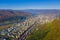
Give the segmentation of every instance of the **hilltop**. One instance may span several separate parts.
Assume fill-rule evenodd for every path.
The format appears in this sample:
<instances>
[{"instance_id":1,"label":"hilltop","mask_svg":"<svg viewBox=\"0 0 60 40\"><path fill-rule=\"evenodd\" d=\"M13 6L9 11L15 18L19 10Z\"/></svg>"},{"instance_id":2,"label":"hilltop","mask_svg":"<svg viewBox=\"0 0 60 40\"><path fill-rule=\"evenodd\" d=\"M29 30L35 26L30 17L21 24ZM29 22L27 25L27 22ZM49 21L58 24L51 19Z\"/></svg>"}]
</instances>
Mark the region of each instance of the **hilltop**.
<instances>
[{"instance_id":1,"label":"hilltop","mask_svg":"<svg viewBox=\"0 0 60 40\"><path fill-rule=\"evenodd\" d=\"M10 17L19 16L17 17L21 16L25 16L26 17L31 16L31 13L19 11L13 10L0 10L0 21L3 19L5 19Z\"/></svg>"}]
</instances>

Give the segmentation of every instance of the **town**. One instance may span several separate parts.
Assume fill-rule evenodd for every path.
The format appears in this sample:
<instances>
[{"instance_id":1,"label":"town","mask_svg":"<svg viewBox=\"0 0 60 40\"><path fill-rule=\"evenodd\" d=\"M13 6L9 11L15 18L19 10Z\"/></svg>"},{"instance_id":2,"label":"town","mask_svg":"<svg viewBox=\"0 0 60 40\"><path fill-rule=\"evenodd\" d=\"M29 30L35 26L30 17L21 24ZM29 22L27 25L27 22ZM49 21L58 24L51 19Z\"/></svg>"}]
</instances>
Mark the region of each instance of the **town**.
<instances>
[{"instance_id":1,"label":"town","mask_svg":"<svg viewBox=\"0 0 60 40\"><path fill-rule=\"evenodd\" d=\"M22 35L28 28L31 27L31 26L34 27L32 26L34 23L39 23L42 24L53 21L54 19L56 19L56 15L53 15L53 16L52 15L35 15L34 17L27 18L26 20L20 23L15 23L13 25L11 25L11 27L8 28L0 31L1 39L5 39L8 38L8 39L11 38L15 40L17 40L19 38L20 40L21 36L20 35ZM35 29L33 28L33 29ZM36 24L35 24L36 25ZM32 30L32 29L31 29ZM23 38L22 39L23 39Z\"/></svg>"}]
</instances>

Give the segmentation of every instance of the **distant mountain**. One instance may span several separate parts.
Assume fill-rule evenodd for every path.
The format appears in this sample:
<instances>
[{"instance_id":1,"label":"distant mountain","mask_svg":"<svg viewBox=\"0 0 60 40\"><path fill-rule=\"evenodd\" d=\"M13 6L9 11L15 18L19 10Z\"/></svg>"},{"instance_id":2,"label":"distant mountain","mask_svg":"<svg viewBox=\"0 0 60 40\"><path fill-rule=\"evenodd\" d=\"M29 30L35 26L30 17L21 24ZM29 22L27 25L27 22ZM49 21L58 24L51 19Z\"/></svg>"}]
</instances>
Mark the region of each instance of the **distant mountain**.
<instances>
[{"instance_id":1,"label":"distant mountain","mask_svg":"<svg viewBox=\"0 0 60 40\"><path fill-rule=\"evenodd\" d=\"M29 9L27 10L23 10L21 11L28 12L29 12L33 14L60 14L60 10L56 9Z\"/></svg>"},{"instance_id":2,"label":"distant mountain","mask_svg":"<svg viewBox=\"0 0 60 40\"><path fill-rule=\"evenodd\" d=\"M19 19L19 20L24 18L25 20L26 17L30 17L32 14L28 12L23 12L19 10L20 11L16 10L0 10L0 22L8 21L12 21L18 19Z\"/></svg>"},{"instance_id":3,"label":"distant mountain","mask_svg":"<svg viewBox=\"0 0 60 40\"><path fill-rule=\"evenodd\" d=\"M29 17L33 15L44 14L44 15L47 14L53 14L60 15L60 10L56 9L34 9L22 10L14 10L8 9L10 10L6 10L2 9L4 10L0 10L0 22L10 20L22 19L19 17L23 17L23 15L25 19L25 17Z\"/></svg>"},{"instance_id":4,"label":"distant mountain","mask_svg":"<svg viewBox=\"0 0 60 40\"><path fill-rule=\"evenodd\" d=\"M0 16L29 16L31 13L19 11L13 10L0 10Z\"/></svg>"}]
</instances>

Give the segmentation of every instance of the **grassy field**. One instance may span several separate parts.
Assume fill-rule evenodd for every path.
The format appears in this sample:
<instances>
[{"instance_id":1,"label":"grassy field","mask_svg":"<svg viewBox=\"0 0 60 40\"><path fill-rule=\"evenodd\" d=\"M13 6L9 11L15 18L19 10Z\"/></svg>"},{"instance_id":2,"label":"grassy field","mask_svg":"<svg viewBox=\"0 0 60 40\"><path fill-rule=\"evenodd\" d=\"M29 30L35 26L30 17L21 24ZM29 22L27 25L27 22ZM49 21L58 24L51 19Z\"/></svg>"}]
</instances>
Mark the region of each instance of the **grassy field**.
<instances>
[{"instance_id":1,"label":"grassy field","mask_svg":"<svg viewBox=\"0 0 60 40\"><path fill-rule=\"evenodd\" d=\"M60 40L60 19L58 20L54 20L53 22L44 24L42 25L38 25L34 31L27 37L27 40Z\"/></svg>"}]
</instances>

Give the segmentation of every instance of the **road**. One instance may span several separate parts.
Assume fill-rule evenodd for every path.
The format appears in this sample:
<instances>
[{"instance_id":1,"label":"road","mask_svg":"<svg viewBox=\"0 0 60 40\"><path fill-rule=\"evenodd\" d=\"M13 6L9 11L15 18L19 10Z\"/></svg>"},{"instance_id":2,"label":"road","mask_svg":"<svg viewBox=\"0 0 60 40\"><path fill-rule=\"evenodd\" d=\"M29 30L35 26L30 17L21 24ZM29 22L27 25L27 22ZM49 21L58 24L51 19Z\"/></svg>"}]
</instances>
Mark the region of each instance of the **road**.
<instances>
[{"instance_id":1,"label":"road","mask_svg":"<svg viewBox=\"0 0 60 40\"><path fill-rule=\"evenodd\" d=\"M38 21L34 22L34 24L33 24L26 30L21 34L19 40L26 40L26 36L30 34L32 31L33 30L34 30L36 26L34 26L38 23L36 22Z\"/></svg>"}]
</instances>

